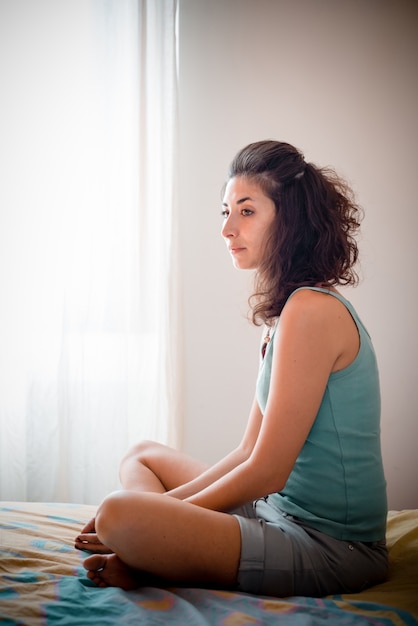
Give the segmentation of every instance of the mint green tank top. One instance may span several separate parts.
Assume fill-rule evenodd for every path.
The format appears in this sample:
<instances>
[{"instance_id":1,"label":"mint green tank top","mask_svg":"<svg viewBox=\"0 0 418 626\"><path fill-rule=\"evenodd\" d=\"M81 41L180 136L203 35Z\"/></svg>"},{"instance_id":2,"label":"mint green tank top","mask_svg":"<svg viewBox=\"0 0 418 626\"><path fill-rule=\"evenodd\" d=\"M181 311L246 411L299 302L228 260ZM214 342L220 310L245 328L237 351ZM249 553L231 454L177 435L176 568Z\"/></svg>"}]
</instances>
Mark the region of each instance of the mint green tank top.
<instances>
[{"instance_id":1,"label":"mint green tank top","mask_svg":"<svg viewBox=\"0 0 418 626\"><path fill-rule=\"evenodd\" d=\"M356 358L348 367L330 375L318 414L283 490L269 496L269 502L286 513L296 517L312 527L337 539L368 542L381 540L385 536L387 511L386 486L382 462L380 436L380 390L378 369L375 354L370 337L351 304L343 297L325 289L307 287L310 289L327 293L337 298L346 306L357 326L360 339L360 347ZM257 399L261 410L264 415L269 391L274 343L270 341L260 368L257 383ZM277 324L271 338L273 339Z\"/></svg>"}]
</instances>

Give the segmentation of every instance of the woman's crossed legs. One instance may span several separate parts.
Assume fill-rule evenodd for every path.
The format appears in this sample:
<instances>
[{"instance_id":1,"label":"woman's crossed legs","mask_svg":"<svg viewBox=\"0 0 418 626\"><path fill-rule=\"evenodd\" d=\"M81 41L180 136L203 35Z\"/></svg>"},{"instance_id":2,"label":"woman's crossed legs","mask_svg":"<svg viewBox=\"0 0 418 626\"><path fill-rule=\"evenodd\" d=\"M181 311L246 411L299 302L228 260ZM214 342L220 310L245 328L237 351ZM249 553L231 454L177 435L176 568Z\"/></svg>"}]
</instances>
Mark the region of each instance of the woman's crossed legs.
<instances>
[{"instance_id":1,"label":"woman's crossed legs","mask_svg":"<svg viewBox=\"0 0 418 626\"><path fill-rule=\"evenodd\" d=\"M173 582L209 584L227 586L235 586L240 556L241 540L239 524L232 515L208 510L166 495L166 492L194 479L208 467L204 464L165 446L150 442L133 447L121 463L121 482L125 490L111 494L100 505L95 519L90 521L76 540L76 548L98 553L87 558L83 564L88 571L87 576L100 586L118 586L128 590L148 584L155 578Z\"/></svg>"},{"instance_id":2,"label":"woman's crossed legs","mask_svg":"<svg viewBox=\"0 0 418 626\"><path fill-rule=\"evenodd\" d=\"M119 586L127 590L148 584L154 577L172 582L213 584L232 587L236 582L240 555L240 530L237 520L231 515L212 511L159 494L120 491L108 496L100 506L96 518L96 531L101 541L116 554L109 555L99 554L88 557L84 563L90 579L100 586Z\"/></svg>"}]
</instances>

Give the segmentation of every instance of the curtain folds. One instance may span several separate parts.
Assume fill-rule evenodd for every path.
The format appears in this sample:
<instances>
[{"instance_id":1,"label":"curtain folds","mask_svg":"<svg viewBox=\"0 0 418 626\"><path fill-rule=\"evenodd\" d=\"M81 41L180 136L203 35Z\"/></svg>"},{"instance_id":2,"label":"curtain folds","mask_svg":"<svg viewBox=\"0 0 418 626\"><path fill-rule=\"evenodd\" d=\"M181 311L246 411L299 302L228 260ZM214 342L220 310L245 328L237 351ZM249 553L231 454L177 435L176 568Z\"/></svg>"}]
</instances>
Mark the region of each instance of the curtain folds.
<instances>
[{"instance_id":1,"label":"curtain folds","mask_svg":"<svg viewBox=\"0 0 418 626\"><path fill-rule=\"evenodd\" d=\"M65 4L50 0L18 0L0 5L0 59L3 80L2 98L0 163L4 183L0 192L0 343L0 500L59 501L97 503L108 492L118 488L118 464L125 450L134 442L148 437L176 446L180 395L176 253L175 174L176 126L176 0L74 0Z\"/></svg>"}]
</instances>

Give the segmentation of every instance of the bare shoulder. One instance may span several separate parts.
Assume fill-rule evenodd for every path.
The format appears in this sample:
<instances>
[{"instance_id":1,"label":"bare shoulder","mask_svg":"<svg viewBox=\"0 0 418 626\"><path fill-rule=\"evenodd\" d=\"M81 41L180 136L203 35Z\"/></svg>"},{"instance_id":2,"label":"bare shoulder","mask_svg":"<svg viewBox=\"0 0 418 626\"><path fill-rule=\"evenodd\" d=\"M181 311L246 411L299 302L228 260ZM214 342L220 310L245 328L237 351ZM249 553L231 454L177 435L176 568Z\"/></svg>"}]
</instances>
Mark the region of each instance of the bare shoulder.
<instances>
[{"instance_id":1,"label":"bare shoulder","mask_svg":"<svg viewBox=\"0 0 418 626\"><path fill-rule=\"evenodd\" d=\"M328 356L332 362L332 371L344 368L352 362L359 349L359 339L357 327L349 311L341 301L329 293L303 289L293 294L283 309L280 320L281 339L287 345L293 341L299 349L310 348L324 353L328 352Z\"/></svg>"},{"instance_id":2,"label":"bare shoulder","mask_svg":"<svg viewBox=\"0 0 418 626\"><path fill-rule=\"evenodd\" d=\"M305 321L305 323L310 320L313 324L328 323L332 319L338 318L340 316L345 316L345 312L350 315L342 302L330 293L308 289L301 289L291 296L283 309L281 316L284 320Z\"/></svg>"}]
</instances>

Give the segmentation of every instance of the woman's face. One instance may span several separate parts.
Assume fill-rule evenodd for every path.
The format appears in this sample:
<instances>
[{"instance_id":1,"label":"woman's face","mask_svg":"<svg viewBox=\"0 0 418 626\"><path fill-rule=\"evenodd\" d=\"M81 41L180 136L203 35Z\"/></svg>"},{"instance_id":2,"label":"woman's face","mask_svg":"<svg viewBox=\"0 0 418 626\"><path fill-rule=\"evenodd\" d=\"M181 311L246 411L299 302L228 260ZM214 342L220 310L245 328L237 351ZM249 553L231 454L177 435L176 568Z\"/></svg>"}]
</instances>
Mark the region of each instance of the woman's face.
<instances>
[{"instance_id":1,"label":"woman's face","mask_svg":"<svg viewBox=\"0 0 418 626\"><path fill-rule=\"evenodd\" d=\"M229 180L226 186L223 201L223 211L224 221L221 233L232 257L234 266L238 269L257 269L262 258L265 236L274 220L276 211L274 202L264 194L259 185L250 179L238 176Z\"/></svg>"}]
</instances>

